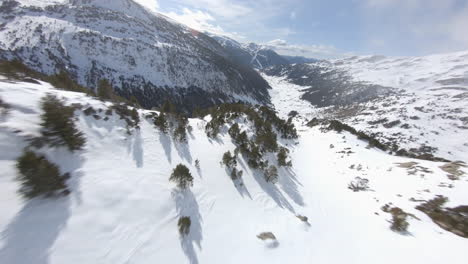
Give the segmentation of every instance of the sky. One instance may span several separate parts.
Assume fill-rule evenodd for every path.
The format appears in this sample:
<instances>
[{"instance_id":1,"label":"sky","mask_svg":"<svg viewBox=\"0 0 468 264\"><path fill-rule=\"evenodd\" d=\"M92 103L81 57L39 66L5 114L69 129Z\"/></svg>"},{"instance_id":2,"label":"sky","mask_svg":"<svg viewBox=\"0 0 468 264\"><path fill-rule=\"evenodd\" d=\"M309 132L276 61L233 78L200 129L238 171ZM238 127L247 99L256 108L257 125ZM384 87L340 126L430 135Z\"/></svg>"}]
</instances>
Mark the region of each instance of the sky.
<instances>
[{"instance_id":1,"label":"sky","mask_svg":"<svg viewBox=\"0 0 468 264\"><path fill-rule=\"evenodd\" d=\"M249 0L134 0L145 6L198 30L227 36L242 42L254 42L266 45L285 55L295 55L318 58L332 58L353 55L378 54L392 56L417 56L440 53L468 50L468 0Z\"/></svg>"}]
</instances>

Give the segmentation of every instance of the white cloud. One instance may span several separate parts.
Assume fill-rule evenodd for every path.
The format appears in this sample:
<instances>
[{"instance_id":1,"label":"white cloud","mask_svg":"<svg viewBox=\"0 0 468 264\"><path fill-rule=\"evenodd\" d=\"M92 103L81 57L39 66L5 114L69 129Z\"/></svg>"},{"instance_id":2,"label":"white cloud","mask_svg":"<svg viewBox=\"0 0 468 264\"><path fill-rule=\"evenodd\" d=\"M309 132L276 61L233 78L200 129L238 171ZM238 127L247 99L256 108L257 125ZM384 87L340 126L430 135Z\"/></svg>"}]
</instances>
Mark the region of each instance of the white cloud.
<instances>
[{"instance_id":1,"label":"white cloud","mask_svg":"<svg viewBox=\"0 0 468 264\"><path fill-rule=\"evenodd\" d=\"M234 32L227 32L222 28L216 24L215 18L208 13L198 10L192 10L188 8L184 8L178 13L174 12L162 13L165 15L175 20L180 23L184 24L196 30L204 32L204 31L219 35L227 36L239 40L244 38L244 37Z\"/></svg>"},{"instance_id":2,"label":"white cloud","mask_svg":"<svg viewBox=\"0 0 468 264\"><path fill-rule=\"evenodd\" d=\"M326 45L310 45L290 44L286 41L282 39L275 39L264 44L266 47L274 50L280 54L284 55L297 56L302 56L319 59L336 58L347 56L351 54L342 52L332 46Z\"/></svg>"},{"instance_id":3,"label":"white cloud","mask_svg":"<svg viewBox=\"0 0 468 264\"><path fill-rule=\"evenodd\" d=\"M143 6L151 10L152 11L157 11L159 7L159 4L157 0L133 0L133 1L138 3Z\"/></svg>"},{"instance_id":4,"label":"white cloud","mask_svg":"<svg viewBox=\"0 0 468 264\"><path fill-rule=\"evenodd\" d=\"M290 14L290 19L294 20L295 18L296 20L297 15L295 11L292 11Z\"/></svg>"}]
</instances>

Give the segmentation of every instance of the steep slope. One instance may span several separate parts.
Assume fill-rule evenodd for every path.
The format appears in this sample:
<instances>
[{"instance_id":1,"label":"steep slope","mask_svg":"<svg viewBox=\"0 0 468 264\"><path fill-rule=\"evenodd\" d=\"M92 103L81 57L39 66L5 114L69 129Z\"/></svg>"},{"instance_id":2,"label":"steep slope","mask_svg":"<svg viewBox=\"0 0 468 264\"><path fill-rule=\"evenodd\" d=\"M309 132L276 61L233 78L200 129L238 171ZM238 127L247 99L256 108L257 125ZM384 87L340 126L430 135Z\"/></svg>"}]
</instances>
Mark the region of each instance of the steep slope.
<instances>
[{"instance_id":1,"label":"steep slope","mask_svg":"<svg viewBox=\"0 0 468 264\"><path fill-rule=\"evenodd\" d=\"M290 62L282 56L276 53L275 51L254 43L242 44L228 37L210 34L220 45L224 47L226 51L229 55L231 59L242 65L247 65L253 67L257 69L261 69L276 65L289 64Z\"/></svg>"},{"instance_id":2,"label":"steep slope","mask_svg":"<svg viewBox=\"0 0 468 264\"><path fill-rule=\"evenodd\" d=\"M396 146L395 151L402 149L415 154L431 154L451 160L467 160L468 144L460 139L468 136L468 103L466 95L468 91L468 52L437 55L422 57L399 57L365 56L306 64L300 64L289 66L274 67L267 69L263 75L273 88L272 95L280 92L279 98L291 98L295 103L288 102L279 110L288 112L294 109L309 119L315 118L338 119L356 128L374 136L383 142Z\"/></svg>"},{"instance_id":3,"label":"steep slope","mask_svg":"<svg viewBox=\"0 0 468 264\"><path fill-rule=\"evenodd\" d=\"M88 0L54 1L47 2L26 0L16 1L3 1L0 7L0 59L19 59L34 69L47 74L55 73L62 70L67 72L82 85L95 88L100 79L109 79L118 92L127 97L135 95L142 105L148 108L161 105L164 101L170 99L184 109L191 110L194 106L205 107L221 102L241 100L258 103L269 103L268 85L254 70L231 61L225 51L216 41L201 33L176 23L161 15L152 13L130 0Z\"/></svg>"},{"instance_id":4,"label":"steep slope","mask_svg":"<svg viewBox=\"0 0 468 264\"><path fill-rule=\"evenodd\" d=\"M413 160L389 155L375 149L366 149L366 143L347 133L323 132L317 128L299 127L300 138L296 141L285 141L291 150L292 169L281 169L278 184L267 183L258 171L250 169L242 156L238 161L244 173L241 184L233 182L220 162L225 151L235 149L232 140L224 128L217 139L209 139L203 130L209 118L188 120L193 129L186 143L181 143L163 133L144 117L153 111L137 110L141 120L140 129L132 129L128 135L125 123L114 112L105 122L106 110L112 105L77 93L57 90L46 83L31 83L0 80L0 94L3 104L9 104L9 111L0 118L0 206L0 263L22 264L27 263L53 264L58 263L249 263L394 263L399 262L437 264L442 262L465 263L468 240L442 229L415 207L437 195L449 197L448 208L468 204L466 193L468 186L466 175L455 181L450 180L440 167L445 163ZM65 197L22 201L17 194L15 159L19 156L31 136L38 136L41 110L38 102L48 92L66 99L67 104L78 104L96 109L98 118L76 111L76 123L87 139L85 150L73 153L61 148L44 148L40 150L64 172L71 172L71 178L68 183L72 193ZM168 180L172 170L179 163L187 164L194 177L194 186L183 192ZM380 208L389 203L407 212L408 230L401 233L390 231L392 216ZM190 235L181 239L178 233L177 223L180 216L190 216L192 220ZM356 192L348 189L348 183L356 181L356 177L368 179L368 191ZM266 242L255 237L262 232L273 232L277 241ZM272 94L274 102L281 102L281 90ZM413 172L401 165L417 161ZM281 114L287 115L286 104L278 105ZM308 222L301 221L296 215L308 216ZM194 165L197 158L200 162L200 170Z\"/></svg>"}]
</instances>

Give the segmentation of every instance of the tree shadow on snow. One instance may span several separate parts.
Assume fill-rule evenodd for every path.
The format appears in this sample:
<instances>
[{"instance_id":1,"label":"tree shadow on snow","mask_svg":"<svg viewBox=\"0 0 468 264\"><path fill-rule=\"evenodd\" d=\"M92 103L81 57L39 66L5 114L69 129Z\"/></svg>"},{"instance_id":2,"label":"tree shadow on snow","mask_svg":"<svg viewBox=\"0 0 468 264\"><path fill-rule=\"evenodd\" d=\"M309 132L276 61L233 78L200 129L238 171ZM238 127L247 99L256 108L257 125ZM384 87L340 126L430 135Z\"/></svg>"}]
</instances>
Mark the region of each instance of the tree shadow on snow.
<instances>
[{"instance_id":1,"label":"tree shadow on snow","mask_svg":"<svg viewBox=\"0 0 468 264\"><path fill-rule=\"evenodd\" d=\"M69 172L72 176L67 182L68 187L71 192L69 195L46 199L36 198L27 201L21 210L1 233L5 245L0 250L0 263L20 263L49 264L53 247L62 230L66 225L71 215L70 208L72 201L72 197L76 199L78 203L81 203L81 194L79 186L80 178L84 174L79 170L81 169L85 158L61 149L48 153L48 158L54 157L52 159L60 162L60 168L62 173Z\"/></svg>"},{"instance_id":2,"label":"tree shadow on snow","mask_svg":"<svg viewBox=\"0 0 468 264\"><path fill-rule=\"evenodd\" d=\"M281 185L282 189L297 205L304 206L304 202L303 198L298 189L298 185L301 185L297 180L293 171L289 168L281 167L279 170L279 175L278 184Z\"/></svg>"},{"instance_id":3,"label":"tree shadow on snow","mask_svg":"<svg viewBox=\"0 0 468 264\"><path fill-rule=\"evenodd\" d=\"M186 142L180 142L176 140L174 140L174 144L175 148L177 151L179 156L186 161L191 164L192 162L192 157L191 155L188 141Z\"/></svg>"},{"instance_id":4,"label":"tree shadow on snow","mask_svg":"<svg viewBox=\"0 0 468 264\"><path fill-rule=\"evenodd\" d=\"M55 200L49 199L35 199L28 202L15 217L2 233L5 242L4 246L0 251L0 263L25 263L46 264L50 263L49 258L53 246L61 231L65 227L70 215L70 197L66 196Z\"/></svg>"},{"instance_id":5,"label":"tree shadow on snow","mask_svg":"<svg viewBox=\"0 0 468 264\"><path fill-rule=\"evenodd\" d=\"M240 178L233 180L231 179L237 191L238 191L242 198L246 195L252 200L252 197L245 185L241 176ZM227 168L225 168L226 175L230 178L231 178L229 169Z\"/></svg>"},{"instance_id":6,"label":"tree shadow on snow","mask_svg":"<svg viewBox=\"0 0 468 264\"><path fill-rule=\"evenodd\" d=\"M133 134L133 135L128 142L127 149L129 153L131 152L136 165L138 168L142 168L144 164L144 155L143 142L140 129L136 129Z\"/></svg>"},{"instance_id":7,"label":"tree shadow on snow","mask_svg":"<svg viewBox=\"0 0 468 264\"><path fill-rule=\"evenodd\" d=\"M163 148L167 159L169 163L172 163L172 159L171 155L172 149L172 144L170 136L165 133L161 132L159 132L159 140Z\"/></svg>"},{"instance_id":8,"label":"tree shadow on snow","mask_svg":"<svg viewBox=\"0 0 468 264\"><path fill-rule=\"evenodd\" d=\"M181 246L184 253L188 259L190 264L198 264L198 259L197 255L195 251L194 244L197 245L198 249L201 250L201 242L203 238L202 233L202 224L201 226L202 218L199 210L199 206L193 193L191 190L186 190L174 189L172 192L172 196L175 200L177 213L178 218L185 216L189 216L191 221L190 230L189 234L180 237Z\"/></svg>"},{"instance_id":9,"label":"tree shadow on snow","mask_svg":"<svg viewBox=\"0 0 468 264\"><path fill-rule=\"evenodd\" d=\"M266 181L264 177L263 171L257 170L252 170L253 177L257 182L264 192L270 196L280 208L286 209L295 214L295 210L291 204L282 193L275 184Z\"/></svg>"}]
</instances>

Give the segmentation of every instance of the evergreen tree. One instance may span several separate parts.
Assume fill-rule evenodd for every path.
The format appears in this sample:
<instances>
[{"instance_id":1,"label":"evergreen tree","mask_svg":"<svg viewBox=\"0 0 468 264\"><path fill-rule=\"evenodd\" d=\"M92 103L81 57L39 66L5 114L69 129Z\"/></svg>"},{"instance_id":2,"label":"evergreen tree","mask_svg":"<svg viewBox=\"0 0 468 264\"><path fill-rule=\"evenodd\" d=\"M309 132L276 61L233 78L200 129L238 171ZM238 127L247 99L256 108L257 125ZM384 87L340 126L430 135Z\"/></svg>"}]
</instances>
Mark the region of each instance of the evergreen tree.
<instances>
[{"instance_id":1,"label":"evergreen tree","mask_svg":"<svg viewBox=\"0 0 468 264\"><path fill-rule=\"evenodd\" d=\"M284 166L291 167L292 165L291 161L287 161L288 156L289 152L289 150L288 149L284 147L280 147L277 155L278 165L280 166Z\"/></svg>"},{"instance_id":2,"label":"evergreen tree","mask_svg":"<svg viewBox=\"0 0 468 264\"><path fill-rule=\"evenodd\" d=\"M42 99L41 104L43 112L41 116L42 123L41 124L42 127L41 131L42 135L46 142L53 146L64 146L68 147L70 151L81 150L83 147L86 141L82 132L77 129L74 123L74 108L72 107L65 106L63 102L54 95L48 94Z\"/></svg>"},{"instance_id":3,"label":"evergreen tree","mask_svg":"<svg viewBox=\"0 0 468 264\"><path fill-rule=\"evenodd\" d=\"M232 155L230 151L226 151L228 152L225 152L222 158L222 163L227 167L230 169L232 169L236 167L237 166L237 162L236 157Z\"/></svg>"},{"instance_id":4,"label":"evergreen tree","mask_svg":"<svg viewBox=\"0 0 468 264\"><path fill-rule=\"evenodd\" d=\"M182 164L178 164L171 175L169 179L171 181L176 183L179 188L184 189L193 186L193 177L190 172L188 168L184 165Z\"/></svg>"},{"instance_id":5,"label":"evergreen tree","mask_svg":"<svg viewBox=\"0 0 468 264\"><path fill-rule=\"evenodd\" d=\"M161 108L161 111L167 113L176 113L176 108L174 104L168 100L166 101L165 102Z\"/></svg>"},{"instance_id":6,"label":"evergreen tree","mask_svg":"<svg viewBox=\"0 0 468 264\"><path fill-rule=\"evenodd\" d=\"M238 137L239 137L240 131L239 125L236 122L235 124L231 126L231 127L228 131L229 134L236 142Z\"/></svg>"},{"instance_id":7,"label":"evergreen tree","mask_svg":"<svg viewBox=\"0 0 468 264\"><path fill-rule=\"evenodd\" d=\"M98 82L97 93L98 97L104 100L113 100L114 98L114 93L113 89L111 85L107 79L102 79Z\"/></svg>"},{"instance_id":8,"label":"evergreen tree","mask_svg":"<svg viewBox=\"0 0 468 264\"><path fill-rule=\"evenodd\" d=\"M167 133L168 129L168 123L165 115L162 111L158 116L154 118L154 125L160 129L163 133Z\"/></svg>"},{"instance_id":9,"label":"evergreen tree","mask_svg":"<svg viewBox=\"0 0 468 264\"><path fill-rule=\"evenodd\" d=\"M36 155L33 151L26 151L18 159L16 164L19 174L17 178L21 184L20 193L26 198L31 198L43 195L47 197L53 196L59 194L68 194L69 192L65 183L69 176L68 174L60 176L59 168L54 164L48 161L45 157Z\"/></svg>"}]
</instances>

